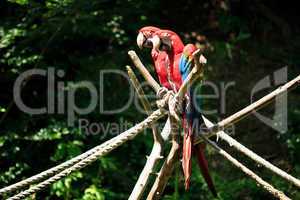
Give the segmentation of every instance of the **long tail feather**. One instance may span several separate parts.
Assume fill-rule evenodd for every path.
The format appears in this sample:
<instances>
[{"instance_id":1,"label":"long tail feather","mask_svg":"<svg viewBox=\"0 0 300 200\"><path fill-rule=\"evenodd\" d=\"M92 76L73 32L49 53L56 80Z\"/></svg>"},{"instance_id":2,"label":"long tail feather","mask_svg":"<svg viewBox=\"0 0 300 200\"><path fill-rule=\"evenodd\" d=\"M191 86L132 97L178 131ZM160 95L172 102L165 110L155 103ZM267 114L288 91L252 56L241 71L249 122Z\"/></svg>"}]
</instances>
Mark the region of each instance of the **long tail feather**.
<instances>
[{"instance_id":1,"label":"long tail feather","mask_svg":"<svg viewBox=\"0 0 300 200\"><path fill-rule=\"evenodd\" d=\"M199 167L201 170L201 172L210 190L215 197L217 197L217 193L211 177L209 173L208 165L207 161L205 157L204 151L205 145L203 144L198 144L198 145L194 147L195 153L197 157Z\"/></svg>"},{"instance_id":2,"label":"long tail feather","mask_svg":"<svg viewBox=\"0 0 300 200\"><path fill-rule=\"evenodd\" d=\"M190 126L185 126L189 123L186 121L186 117L184 115L183 120L184 134L183 138L182 163L183 170L185 181L185 189L188 190L190 186L190 181L192 166L192 130Z\"/></svg>"},{"instance_id":3,"label":"long tail feather","mask_svg":"<svg viewBox=\"0 0 300 200\"><path fill-rule=\"evenodd\" d=\"M190 185L190 181L192 164L192 151L195 151L202 174L210 189L214 196L217 196L217 194L212 180L209 174L207 161L206 161L204 153L204 148L200 145L193 147L193 132L194 125L201 125L202 120L199 120L201 116L199 110L198 112L194 105L196 102L200 107L201 103L194 101L193 94L193 88L190 88L187 96L185 108L185 112L183 115L183 123L184 133L183 146L182 165L184 174L185 182L185 189L188 190ZM193 54L197 49L193 44L189 44L184 47L182 55L179 62L179 68L183 81L187 77L191 70L193 66ZM195 126L198 128L201 126Z\"/></svg>"}]
</instances>

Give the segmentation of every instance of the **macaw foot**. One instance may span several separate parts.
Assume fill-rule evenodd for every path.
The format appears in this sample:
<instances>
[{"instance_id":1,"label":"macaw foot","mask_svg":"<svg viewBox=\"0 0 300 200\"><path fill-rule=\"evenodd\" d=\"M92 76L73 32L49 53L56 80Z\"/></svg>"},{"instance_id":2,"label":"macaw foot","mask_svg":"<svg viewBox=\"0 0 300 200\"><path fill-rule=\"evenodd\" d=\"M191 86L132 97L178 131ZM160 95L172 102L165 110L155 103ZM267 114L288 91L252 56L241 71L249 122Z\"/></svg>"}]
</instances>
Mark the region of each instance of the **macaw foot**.
<instances>
[{"instance_id":1,"label":"macaw foot","mask_svg":"<svg viewBox=\"0 0 300 200\"><path fill-rule=\"evenodd\" d=\"M177 121L180 121L180 115L182 114L183 110L182 101L178 101L180 100L173 94L169 99L168 104L169 106L170 116L174 117Z\"/></svg>"},{"instance_id":2,"label":"macaw foot","mask_svg":"<svg viewBox=\"0 0 300 200\"><path fill-rule=\"evenodd\" d=\"M173 94L173 92L168 90L167 88L163 87L162 88L161 87L157 93L157 97L159 98L156 102L157 105L159 109L167 108L167 105L169 97Z\"/></svg>"},{"instance_id":3,"label":"macaw foot","mask_svg":"<svg viewBox=\"0 0 300 200\"><path fill-rule=\"evenodd\" d=\"M167 108L167 106L169 107L170 115L170 116L174 117L176 121L180 121L180 115L183 111L182 102L179 101L177 97L176 99L174 92L167 89L168 88L162 87L161 87L157 93L156 95L160 99L156 101L157 106L161 109L163 109Z\"/></svg>"},{"instance_id":4,"label":"macaw foot","mask_svg":"<svg viewBox=\"0 0 300 200\"><path fill-rule=\"evenodd\" d=\"M167 94L169 90L165 87L161 87L157 92L156 95L159 99L163 99L166 94Z\"/></svg>"},{"instance_id":5,"label":"macaw foot","mask_svg":"<svg viewBox=\"0 0 300 200\"><path fill-rule=\"evenodd\" d=\"M207 63L207 59L202 55L200 55L199 59L199 63L202 64L206 64Z\"/></svg>"}]
</instances>

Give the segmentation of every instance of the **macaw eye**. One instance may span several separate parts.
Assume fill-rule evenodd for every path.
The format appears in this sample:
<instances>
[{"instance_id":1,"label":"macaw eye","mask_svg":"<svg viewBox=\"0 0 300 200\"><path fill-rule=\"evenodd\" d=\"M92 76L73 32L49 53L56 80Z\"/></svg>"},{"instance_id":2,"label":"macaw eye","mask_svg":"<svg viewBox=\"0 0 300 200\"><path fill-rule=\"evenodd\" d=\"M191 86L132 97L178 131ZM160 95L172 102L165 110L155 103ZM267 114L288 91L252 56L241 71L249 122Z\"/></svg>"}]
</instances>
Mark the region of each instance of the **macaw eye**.
<instances>
[{"instance_id":1,"label":"macaw eye","mask_svg":"<svg viewBox=\"0 0 300 200\"><path fill-rule=\"evenodd\" d=\"M162 44L163 44L169 47L170 49L172 47L172 43L170 39L168 38L170 37L163 37L162 39L161 37Z\"/></svg>"},{"instance_id":2,"label":"macaw eye","mask_svg":"<svg viewBox=\"0 0 300 200\"><path fill-rule=\"evenodd\" d=\"M164 36L161 40L160 50L169 51L173 48L172 47L171 40L169 38L165 37Z\"/></svg>"},{"instance_id":3,"label":"macaw eye","mask_svg":"<svg viewBox=\"0 0 300 200\"><path fill-rule=\"evenodd\" d=\"M146 39L144 42L143 46L145 47L152 48L153 46L153 44L151 40L150 39Z\"/></svg>"},{"instance_id":4,"label":"macaw eye","mask_svg":"<svg viewBox=\"0 0 300 200\"><path fill-rule=\"evenodd\" d=\"M170 51L171 49L171 47L167 46L169 45L161 44L159 48L159 50L164 51Z\"/></svg>"}]
</instances>

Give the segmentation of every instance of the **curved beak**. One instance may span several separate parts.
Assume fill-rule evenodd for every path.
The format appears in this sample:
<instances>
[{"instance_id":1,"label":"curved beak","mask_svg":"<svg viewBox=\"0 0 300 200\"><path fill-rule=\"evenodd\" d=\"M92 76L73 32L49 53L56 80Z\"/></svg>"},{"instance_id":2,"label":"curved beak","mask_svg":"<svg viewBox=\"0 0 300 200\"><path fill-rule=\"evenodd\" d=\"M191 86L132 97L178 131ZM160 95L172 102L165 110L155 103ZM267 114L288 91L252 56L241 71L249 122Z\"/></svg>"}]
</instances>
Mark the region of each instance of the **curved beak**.
<instances>
[{"instance_id":1,"label":"curved beak","mask_svg":"<svg viewBox=\"0 0 300 200\"><path fill-rule=\"evenodd\" d=\"M159 50L159 48L161 44L161 38L160 40L159 36L155 35L155 36L152 37L154 38L151 38L152 43L153 47L153 49L158 50Z\"/></svg>"},{"instance_id":2,"label":"curved beak","mask_svg":"<svg viewBox=\"0 0 300 200\"><path fill-rule=\"evenodd\" d=\"M142 35L144 34L140 32L137 37L137 44L140 49L144 48L143 47L143 45L146 39L144 35Z\"/></svg>"}]
</instances>

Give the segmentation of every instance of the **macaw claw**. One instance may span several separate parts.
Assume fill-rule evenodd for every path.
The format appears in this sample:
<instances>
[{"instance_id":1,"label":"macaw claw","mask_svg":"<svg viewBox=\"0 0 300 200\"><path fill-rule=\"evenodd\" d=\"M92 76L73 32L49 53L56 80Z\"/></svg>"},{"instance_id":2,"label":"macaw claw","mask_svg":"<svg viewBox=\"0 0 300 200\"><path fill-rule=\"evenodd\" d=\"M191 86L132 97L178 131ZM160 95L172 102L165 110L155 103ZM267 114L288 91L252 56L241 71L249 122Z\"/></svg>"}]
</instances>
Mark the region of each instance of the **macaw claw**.
<instances>
[{"instance_id":1,"label":"macaw claw","mask_svg":"<svg viewBox=\"0 0 300 200\"><path fill-rule=\"evenodd\" d=\"M174 117L177 121L180 121L181 117L180 116L182 113L183 112L182 103L178 98L173 95L173 96L170 97L168 102L170 114L170 116Z\"/></svg>"},{"instance_id":2,"label":"macaw claw","mask_svg":"<svg viewBox=\"0 0 300 200\"><path fill-rule=\"evenodd\" d=\"M163 87L159 88L159 89L156 94L156 95L159 99L163 99L166 94L168 93L168 89L166 87Z\"/></svg>"},{"instance_id":3,"label":"macaw claw","mask_svg":"<svg viewBox=\"0 0 300 200\"><path fill-rule=\"evenodd\" d=\"M206 64L207 63L207 59L202 55L200 55L199 62L201 64Z\"/></svg>"},{"instance_id":4,"label":"macaw claw","mask_svg":"<svg viewBox=\"0 0 300 200\"><path fill-rule=\"evenodd\" d=\"M160 99L156 101L156 103L158 107L158 108L162 109L167 107L167 103L168 103L170 97L173 96L174 93L172 91L166 90L168 89L163 87L158 91L157 95L159 98Z\"/></svg>"}]
</instances>

